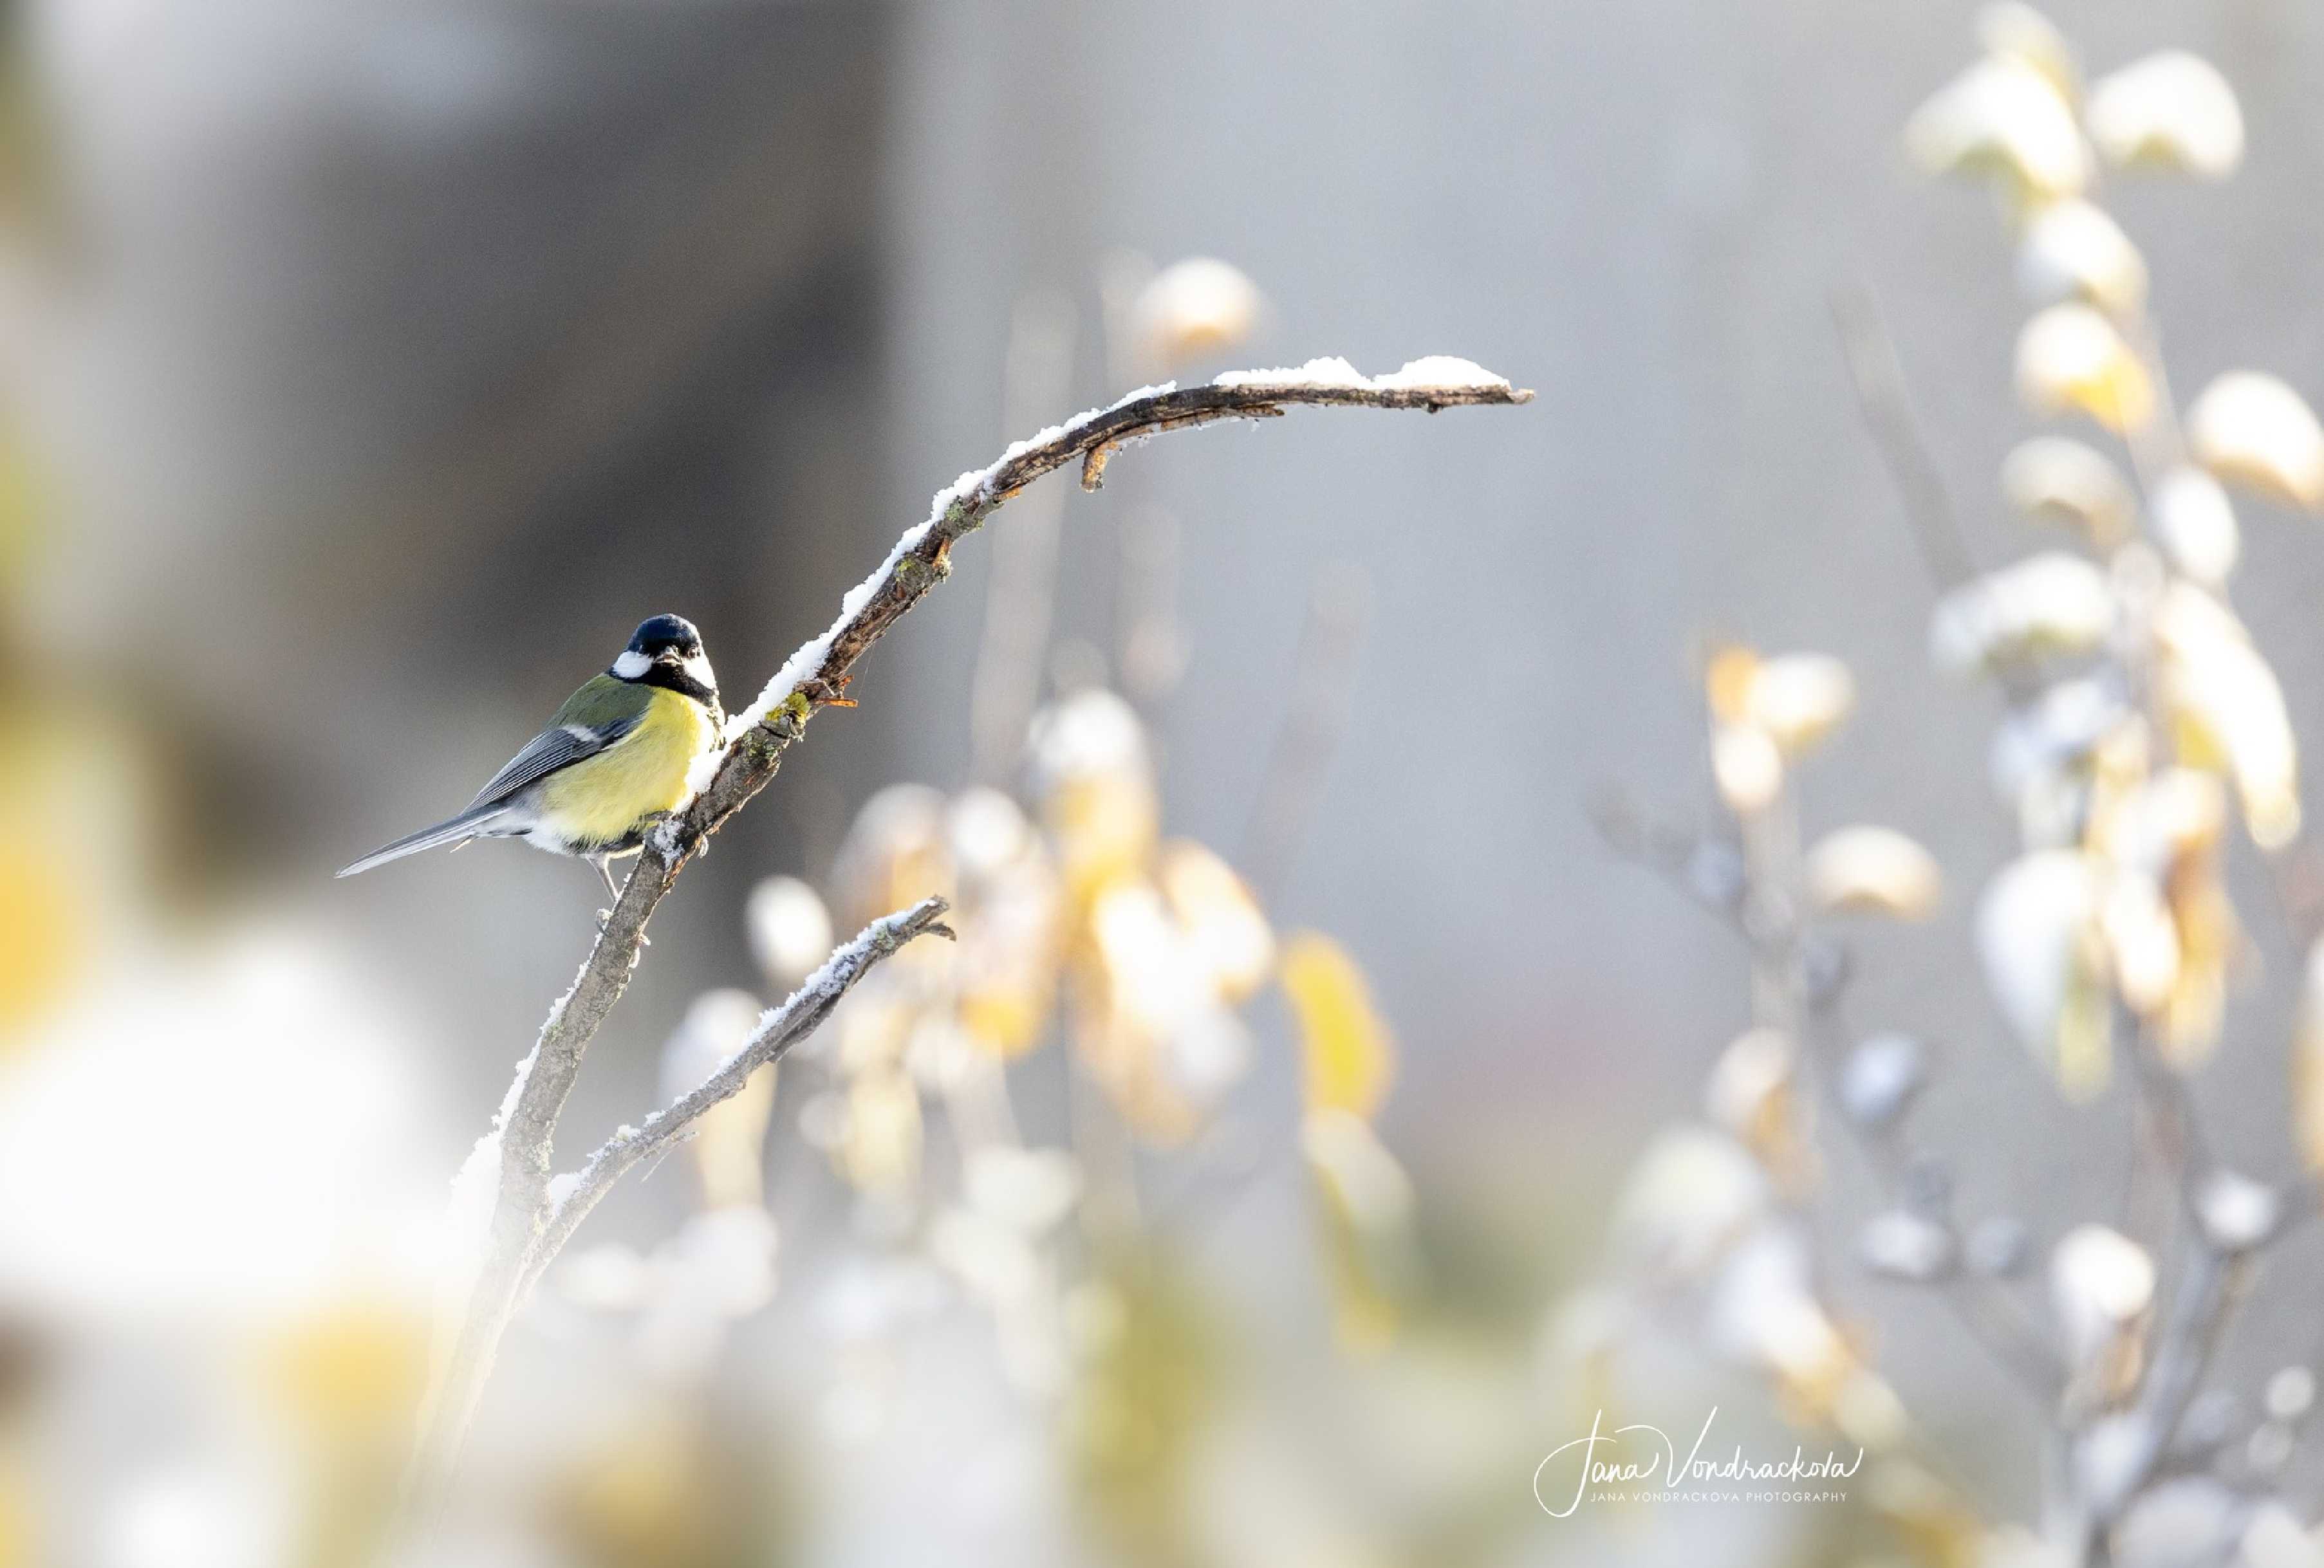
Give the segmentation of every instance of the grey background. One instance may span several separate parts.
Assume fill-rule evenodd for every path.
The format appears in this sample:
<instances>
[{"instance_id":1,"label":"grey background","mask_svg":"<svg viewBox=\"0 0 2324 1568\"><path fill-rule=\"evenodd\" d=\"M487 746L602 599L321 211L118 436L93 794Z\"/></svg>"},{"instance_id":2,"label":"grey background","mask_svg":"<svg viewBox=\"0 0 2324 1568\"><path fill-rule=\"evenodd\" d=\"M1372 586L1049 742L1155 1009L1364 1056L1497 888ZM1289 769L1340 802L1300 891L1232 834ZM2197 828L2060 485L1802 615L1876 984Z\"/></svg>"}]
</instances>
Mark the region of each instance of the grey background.
<instances>
[{"instance_id":1,"label":"grey background","mask_svg":"<svg viewBox=\"0 0 2324 1568\"><path fill-rule=\"evenodd\" d=\"M1114 396L1089 336L1106 255L1218 254L1249 271L1272 305L1254 364L1464 354L1540 391L1529 410L1424 418L1323 412L1130 453L1106 493L1066 502L1064 628L1109 636L1114 529L1132 505L1166 505L1180 520L1190 666L1164 713L1170 828L1232 845L1285 703L1299 597L1326 562L1364 569L1377 609L1353 680L1357 716L1276 913L1337 934L1367 964L1406 1048L1386 1133L1447 1209L1484 1205L1536 1285L1572 1266L1542 1234L1587 1236L1628 1151L1694 1100L1701 1069L1742 1019L1742 966L1723 936L1596 844L1582 803L1610 780L1683 818L1706 809L1691 652L1710 633L1840 653L1859 673L1863 712L1812 772L1812 820L1893 822L1930 844L1952 874L1945 916L1926 929L1866 934L1862 1017L1932 1032L1953 1056L1928 1129L1960 1153L1968 1204L2107 1214L2122 1201L2121 1106L2068 1114L1999 1033L1969 965L1968 909L2010 840L1982 767L1994 697L1932 675L1922 652L1930 590L1853 407L1826 307L1835 284L1876 288L1975 550L1996 562L2035 542L1999 509L1992 472L2030 425L2006 392L2018 306L1996 215L1975 191L1928 186L1903 165L1896 128L1970 53L1968 3L1287 4L504 5L447 11L236 1L50 27L42 47L78 189L77 298L42 344L80 517L42 634L116 673L169 727L194 783L186 842L198 898L264 897L359 944L442 1055L447 1158L470 1138L580 947L594 905L586 871L497 846L333 886L331 867L453 807L645 613L678 608L702 623L731 697L747 695L954 474L996 453L1010 312L1028 290L1065 291L1085 327L1074 407ZM2181 389L2251 362L2323 395L2316 258L2324 232L2324 15L2297 0L2052 5L2098 68L2170 44L2210 56L2243 95L2252 153L2231 185L2126 187L2114 204L2145 251ZM582 1089L590 1131L650 1092L653 1046L695 989L744 978L739 897L767 871L822 872L855 801L894 779L957 779L989 552L971 540L954 579L873 656L853 714L833 715L658 921L656 948ZM2291 956L2256 889L2243 903L2268 964L2203 1093L2229 1146L2262 1174L2284 1167L2278 1088ZM2301 520L2249 512L2240 595L2317 742L2324 538ZM1963 1412L2001 1396L1950 1356L1904 1363L1905 1390ZM1904 1342L1958 1348L1923 1310L1853 1287Z\"/></svg>"}]
</instances>

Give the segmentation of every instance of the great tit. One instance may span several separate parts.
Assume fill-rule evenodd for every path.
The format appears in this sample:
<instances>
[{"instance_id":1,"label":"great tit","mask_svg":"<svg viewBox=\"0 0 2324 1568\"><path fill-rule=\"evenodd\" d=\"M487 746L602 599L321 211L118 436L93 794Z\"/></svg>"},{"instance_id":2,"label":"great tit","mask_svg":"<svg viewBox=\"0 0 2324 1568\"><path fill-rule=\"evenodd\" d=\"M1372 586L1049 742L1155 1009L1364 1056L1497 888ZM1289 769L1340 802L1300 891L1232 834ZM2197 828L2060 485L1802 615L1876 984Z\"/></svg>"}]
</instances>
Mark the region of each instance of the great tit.
<instances>
[{"instance_id":1,"label":"great tit","mask_svg":"<svg viewBox=\"0 0 2324 1568\"><path fill-rule=\"evenodd\" d=\"M447 820L388 844L338 872L342 878L429 848L479 838L521 838L544 850L588 859L618 897L608 862L638 850L650 826L684 803L694 761L721 742L724 721L713 673L696 627L680 616L661 613L641 623L614 663L576 690L542 731L487 783L466 809Z\"/></svg>"}]
</instances>

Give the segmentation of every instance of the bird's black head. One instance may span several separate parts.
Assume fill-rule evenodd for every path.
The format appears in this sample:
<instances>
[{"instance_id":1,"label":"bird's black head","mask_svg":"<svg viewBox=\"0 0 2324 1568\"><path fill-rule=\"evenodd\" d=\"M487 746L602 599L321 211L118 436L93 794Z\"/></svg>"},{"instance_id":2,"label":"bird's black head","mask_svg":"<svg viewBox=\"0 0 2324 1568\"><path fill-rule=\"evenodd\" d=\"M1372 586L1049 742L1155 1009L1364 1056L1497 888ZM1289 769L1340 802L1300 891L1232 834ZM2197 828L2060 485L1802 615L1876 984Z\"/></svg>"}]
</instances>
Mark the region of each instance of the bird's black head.
<instances>
[{"instance_id":1,"label":"bird's black head","mask_svg":"<svg viewBox=\"0 0 2324 1568\"><path fill-rule=\"evenodd\" d=\"M717 700L715 682L698 632L693 623L675 614L658 614L641 623L609 673L621 679L675 690L715 708Z\"/></svg>"},{"instance_id":2,"label":"bird's black head","mask_svg":"<svg viewBox=\"0 0 2324 1568\"><path fill-rule=\"evenodd\" d=\"M657 614L641 623L627 646L627 651L638 653L650 659L672 654L678 659L703 652L703 643L697 630L691 623L677 614Z\"/></svg>"}]
</instances>

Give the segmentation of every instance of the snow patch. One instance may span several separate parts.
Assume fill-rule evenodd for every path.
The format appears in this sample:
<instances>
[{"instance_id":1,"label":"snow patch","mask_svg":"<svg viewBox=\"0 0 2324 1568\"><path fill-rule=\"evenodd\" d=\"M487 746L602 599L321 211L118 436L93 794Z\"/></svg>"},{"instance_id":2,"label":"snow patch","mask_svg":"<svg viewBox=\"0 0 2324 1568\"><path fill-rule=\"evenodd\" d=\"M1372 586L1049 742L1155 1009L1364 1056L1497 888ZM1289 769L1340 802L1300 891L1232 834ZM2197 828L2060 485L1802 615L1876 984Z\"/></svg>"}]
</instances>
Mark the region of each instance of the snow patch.
<instances>
[{"instance_id":1,"label":"snow patch","mask_svg":"<svg viewBox=\"0 0 2324 1568\"><path fill-rule=\"evenodd\" d=\"M1228 372L1216 377L1212 384L1222 387L1285 386L1379 391L1409 391L1440 388L1464 390L1508 390L1510 383L1467 359L1446 355L1429 355L1408 362L1397 371L1376 378L1364 375L1340 356L1318 357L1296 367Z\"/></svg>"}]
</instances>

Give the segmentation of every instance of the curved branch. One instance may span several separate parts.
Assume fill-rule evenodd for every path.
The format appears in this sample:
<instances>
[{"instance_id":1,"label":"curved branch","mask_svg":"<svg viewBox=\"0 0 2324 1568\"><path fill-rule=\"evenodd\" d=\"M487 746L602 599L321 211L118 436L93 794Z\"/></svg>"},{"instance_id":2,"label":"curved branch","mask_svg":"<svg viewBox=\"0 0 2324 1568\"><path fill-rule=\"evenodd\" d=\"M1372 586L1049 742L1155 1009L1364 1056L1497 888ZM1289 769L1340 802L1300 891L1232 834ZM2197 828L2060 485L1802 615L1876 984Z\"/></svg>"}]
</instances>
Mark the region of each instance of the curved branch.
<instances>
[{"instance_id":1,"label":"curved branch","mask_svg":"<svg viewBox=\"0 0 2324 1568\"><path fill-rule=\"evenodd\" d=\"M1534 395L1464 361L1434 357L1378 379L1360 376L1339 360L1319 360L1296 370L1236 373L1201 386L1148 388L1011 447L992 465L965 474L936 497L928 519L904 533L875 572L846 595L835 624L790 657L751 706L728 724L725 744L684 811L653 829L571 988L553 1005L512 1093L499 1130L499 1183L484 1260L423 1430L410 1505L422 1522L433 1516L505 1328L513 1318L530 1277L527 1268L552 1217L549 1190L554 1133L590 1040L624 991L641 953L647 922L682 870L723 823L765 787L816 710L837 700L862 655L948 573L950 547L1036 479L1079 461L1085 485L1094 489L1111 454L1163 432L1228 420L1276 417L1296 404L1420 410L1524 403Z\"/></svg>"}]
</instances>

